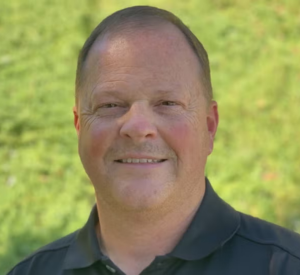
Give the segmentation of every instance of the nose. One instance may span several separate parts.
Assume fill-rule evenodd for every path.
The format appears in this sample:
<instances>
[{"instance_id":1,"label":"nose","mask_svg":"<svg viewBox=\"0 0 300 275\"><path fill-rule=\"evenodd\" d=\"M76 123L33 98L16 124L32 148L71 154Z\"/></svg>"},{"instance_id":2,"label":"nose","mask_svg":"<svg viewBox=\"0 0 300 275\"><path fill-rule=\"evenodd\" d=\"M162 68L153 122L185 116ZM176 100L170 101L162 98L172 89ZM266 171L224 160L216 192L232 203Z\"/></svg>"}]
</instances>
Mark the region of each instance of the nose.
<instances>
[{"instance_id":1,"label":"nose","mask_svg":"<svg viewBox=\"0 0 300 275\"><path fill-rule=\"evenodd\" d=\"M132 105L128 111L122 118L120 133L121 136L125 138L130 139L135 142L141 142L148 139L154 139L157 135L157 129L155 124L153 115L151 112L150 107L145 104L141 103L137 103Z\"/></svg>"}]
</instances>

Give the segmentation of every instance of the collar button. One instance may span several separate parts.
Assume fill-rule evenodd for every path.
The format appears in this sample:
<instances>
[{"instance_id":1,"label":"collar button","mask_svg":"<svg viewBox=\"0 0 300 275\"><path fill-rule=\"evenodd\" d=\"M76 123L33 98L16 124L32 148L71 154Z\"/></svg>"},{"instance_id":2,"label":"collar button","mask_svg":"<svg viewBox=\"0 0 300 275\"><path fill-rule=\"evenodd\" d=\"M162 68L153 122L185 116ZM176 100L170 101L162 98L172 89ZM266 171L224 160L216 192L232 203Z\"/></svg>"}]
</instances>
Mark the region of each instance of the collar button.
<instances>
[{"instance_id":1,"label":"collar button","mask_svg":"<svg viewBox=\"0 0 300 275\"><path fill-rule=\"evenodd\" d=\"M115 269L108 265L106 265L106 267L110 272L114 273L117 271Z\"/></svg>"}]
</instances>

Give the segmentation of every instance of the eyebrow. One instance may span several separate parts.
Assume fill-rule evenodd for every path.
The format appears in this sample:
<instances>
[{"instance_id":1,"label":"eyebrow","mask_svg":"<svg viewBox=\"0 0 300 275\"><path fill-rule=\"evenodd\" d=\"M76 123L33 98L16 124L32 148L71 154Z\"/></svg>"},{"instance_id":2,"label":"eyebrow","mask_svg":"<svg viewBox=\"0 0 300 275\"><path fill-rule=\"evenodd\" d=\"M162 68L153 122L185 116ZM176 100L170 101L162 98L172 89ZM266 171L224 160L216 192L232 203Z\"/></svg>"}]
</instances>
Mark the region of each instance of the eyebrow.
<instances>
[{"instance_id":1,"label":"eyebrow","mask_svg":"<svg viewBox=\"0 0 300 275\"><path fill-rule=\"evenodd\" d=\"M97 89L94 89L92 97L93 99L96 98L104 96L119 97L124 95L125 94L126 96L126 92L118 90L109 90L97 91ZM178 91L166 90L156 90L154 93L155 96L157 97L173 95L178 95L179 92Z\"/></svg>"},{"instance_id":2,"label":"eyebrow","mask_svg":"<svg viewBox=\"0 0 300 275\"><path fill-rule=\"evenodd\" d=\"M121 97L119 96L123 94L119 91L115 90L104 90L100 92L96 87L92 92L92 93L91 97L92 101L99 99L101 99L103 97Z\"/></svg>"},{"instance_id":3,"label":"eyebrow","mask_svg":"<svg viewBox=\"0 0 300 275\"><path fill-rule=\"evenodd\" d=\"M101 91L94 91L94 95L97 96L116 96L122 94L122 92L115 90L105 90Z\"/></svg>"}]
</instances>

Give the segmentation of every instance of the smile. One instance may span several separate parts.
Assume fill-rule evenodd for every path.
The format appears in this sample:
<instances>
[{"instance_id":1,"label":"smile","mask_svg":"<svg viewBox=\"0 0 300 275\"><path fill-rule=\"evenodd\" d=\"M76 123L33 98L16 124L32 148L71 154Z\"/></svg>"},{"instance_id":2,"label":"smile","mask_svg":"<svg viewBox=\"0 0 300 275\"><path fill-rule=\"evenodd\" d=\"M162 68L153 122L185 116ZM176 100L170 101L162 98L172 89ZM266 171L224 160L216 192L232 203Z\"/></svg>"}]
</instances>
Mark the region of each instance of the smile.
<instances>
[{"instance_id":1,"label":"smile","mask_svg":"<svg viewBox=\"0 0 300 275\"><path fill-rule=\"evenodd\" d=\"M127 159L123 159L117 160L117 162L124 163L159 163L165 161L165 159L143 159L129 158Z\"/></svg>"}]
</instances>

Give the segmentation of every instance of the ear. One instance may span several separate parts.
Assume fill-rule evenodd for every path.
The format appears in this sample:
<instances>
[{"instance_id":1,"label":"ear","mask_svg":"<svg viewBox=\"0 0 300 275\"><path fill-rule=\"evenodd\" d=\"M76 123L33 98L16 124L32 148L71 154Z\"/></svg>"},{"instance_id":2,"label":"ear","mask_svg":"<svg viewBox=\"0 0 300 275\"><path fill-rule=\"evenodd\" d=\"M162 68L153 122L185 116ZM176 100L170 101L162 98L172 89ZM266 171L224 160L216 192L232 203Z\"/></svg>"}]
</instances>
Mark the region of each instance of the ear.
<instances>
[{"instance_id":1,"label":"ear","mask_svg":"<svg viewBox=\"0 0 300 275\"><path fill-rule=\"evenodd\" d=\"M78 136L79 136L80 128L79 118L79 114L77 108L77 106L74 106L73 109L74 121L74 125Z\"/></svg>"},{"instance_id":2,"label":"ear","mask_svg":"<svg viewBox=\"0 0 300 275\"><path fill-rule=\"evenodd\" d=\"M209 108L208 106L207 119L207 124L209 139L209 154L211 154L213 150L214 143L214 139L216 134L219 120L218 107L217 103L216 101L212 101L210 104Z\"/></svg>"}]
</instances>

